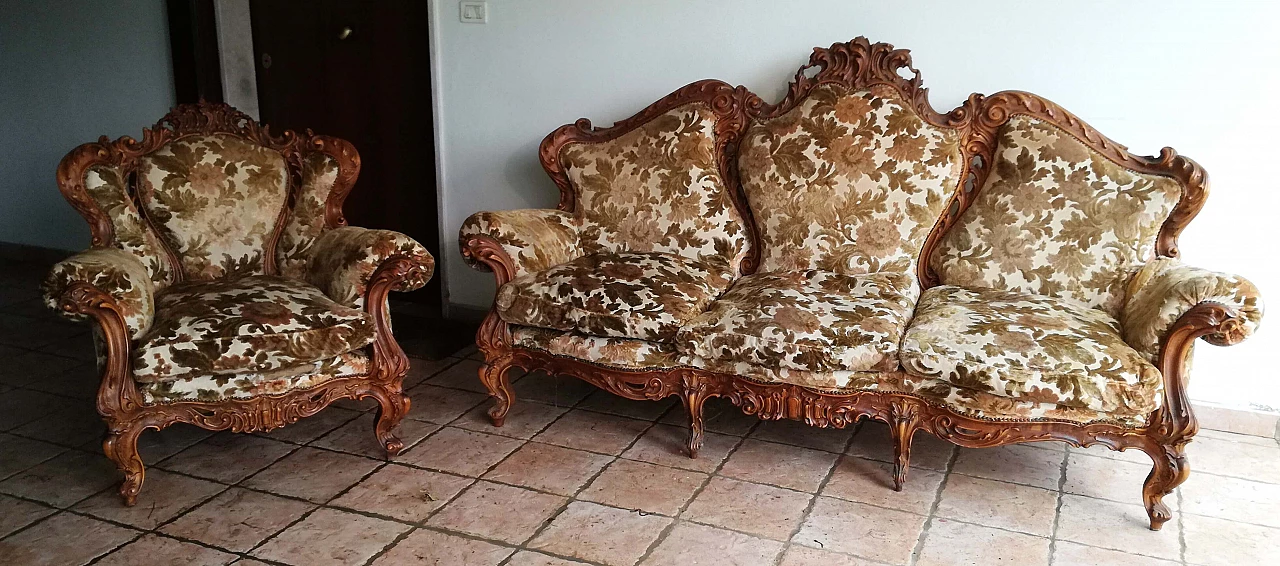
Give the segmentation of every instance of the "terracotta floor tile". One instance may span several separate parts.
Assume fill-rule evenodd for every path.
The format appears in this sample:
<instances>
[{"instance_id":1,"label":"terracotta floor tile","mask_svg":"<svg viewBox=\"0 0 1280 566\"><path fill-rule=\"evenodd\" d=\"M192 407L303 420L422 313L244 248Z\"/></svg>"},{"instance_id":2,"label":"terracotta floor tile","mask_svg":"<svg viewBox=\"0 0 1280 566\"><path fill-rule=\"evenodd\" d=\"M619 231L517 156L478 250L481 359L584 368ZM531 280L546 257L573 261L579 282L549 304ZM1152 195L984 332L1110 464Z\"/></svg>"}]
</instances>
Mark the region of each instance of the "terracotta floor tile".
<instances>
[{"instance_id":1,"label":"terracotta floor tile","mask_svg":"<svg viewBox=\"0 0 1280 566\"><path fill-rule=\"evenodd\" d=\"M533 439L537 441L572 448L614 455L621 454L640 435L651 426L649 422L606 414L583 411L573 411L558 420Z\"/></svg>"},{"instance_id":2,"label":"terracotta floor tile","mask_svg":"<svg viewBox=\"0 0 1280 566\"><path fill-rule=\"evenodd\" d=\"M640 565L645 566L753 566L773 563L786 546L780 542L762 539L739 533L681 521Z\"/></svg>"},{"instance_id":3,"label":"terracotta floor tile","mask_svg":"<svg viewBox=\"0 0 1280 566\"><path fill-rule=\"evenodd\" d=\"M360 416L361 412L331 406L326 408L319 413L302 419L294 423L266 432L254 433L255 435L281 441L299 444L305 444L317 439Z\"/></svg>"},{"instance_id":4,"label":"terracotta floor tile","mask_svg":"<svg viewBox=\"0 0 1280 566\"><path fill-rule=\"evenodd\" d=\"M0 346L0 355L4 356L5 364L0 369L0 383L8 385L21 387L38 382L50 376L64 372L84 364L81 361L45 353L26 351L7 346Z\"/></svg>"},{"instance_id":5,"label":"terracotta floor tile","mask_svg":"<svg viewBox=\"0 0 1280 566\"><path fill-rule=\"evenodd\" d=\"M316 566L362 564L394 541L398 536L411 528L402 524L337 510L321 508L268 541L252 552L254 556L302 566Z\"/></svg>"},{"instance_id":6,"label":"terracotta floor tile","mask_svg":"<svg viewBox=\"0 0 1280 566\"><path fill-rule=\"evenodd\" d=\"M406 418L444 425L461 416L487 399L486 395L474 392L435 386L428 384L422 384L408 391L411 401L411 409Z\"/></svg>"},{"instance_id":7,"label":"terracotta floor tile","mask_svg":"<svg viewBox=\"0 0 1280 566\"><path fill-rule=\"evenodd\" d=\"M563 407L557 407L541 403L517 401L510 410L502 427L494 427L487 413L494 402L486 400L453 422L451 426L482 432L524 439L529 439L533 437L570 409Z\"/></svg>"},{"instance_id":8,"label":"terracotta floor tile","mask_svg":"<svg viewBox=\"0 0 1280 566\"><path fill-rule=\"evenodd\" d=\"M847 454L884 462L893 462L895 453L890 432L888 426L879 422L864 422L853 439L848 449ZM924 432L918 432L913 436L910 464L912 468L920 468L938 471L945 471L957 447L951 443Z\"/></svg>"},{"instance_id":9,"label":"terracotta floor tile","mask_svg":"<svg viewBox=\"0 0 1280 566\"><path fill-rule=\"evenodd\" d=\"M800 523L812 497L805 493L769 486L744 482L714 476L704 490L696 496L681 517L690 520L744 532L776 540L786 540Z\"/></svg>"},{"instance_id":10,"label":"terracotta floor tile","mask_svg":"<svg viewBox=\"0 0 1280 566\"><path fill-rule=\"evenodd\" d=\"M450 566L490 566L498 564L509 555L513 553L514 549L487 542L455 536L434 531L421 529L412 533L373 562L373 566L398 566L412 564Z\"/></svg>"},{"instance_id":11,"label":"terracotta floor tile","mask_svg":"<svg viewBox=\"0 0 1280 566\"><path fill-rule=\"evenodd\" d=\"M485 479L517 485L567 496L572 496L611 461L611 457L589 452L534 442L525 444L485 475Z\"/></svg>"},{"instance_id":12,"label":"terracotta floor tile","mask_svg":"<svg viewBox=\"0 0 1280 566\"><path fill-rule=\"evenodd\" d=\"M247 552L268 537L278 532L315 507L307 503L234 487L159 529L164 533L183 538L195 540L237 552Z\"/></svg>"},{"instance_id":13,"label":"terracotta floor tile","mask_svg":"<svg viewBox=\"0 0 1280 566\"><path fill-rule=\"evenodd\" d=\"M799 531L792 538L792 543L851 554L869 559L896 564L908 562L926 520L924 516L825 497L818 497L808 517Z\"/></svg>"},{"instance_id":14,"label":"terracotta floor tile","mask_svg":"<svg viewBox=\"0 0 1280 566\"><path fill-rule=\"evenodd\" d=\"M184 423L178 423L159 431L144 431L139 438L138 450L145 464L151 465L171 456L217 433Z\"/></svg>"},{"instance_id":15,"label":"terracotta floor tile","mask_svg":"<svg viewBox=\"0 0 1280 566\"><path fill-rule=\"evenodd\" d=\"M0 556L9 564L32 566L42 565L57 566L72 564L79 565L113 550L138 536L139 532L93 519L64 512L44 520L25 530L0 541Z\"/></svg>"},{"instance_id":16,"label":"terracotta floor tile","mask_svg":"<svg viewBox=\"0 0 1280 566\"><path fill-rule=\"evenodd\" d=\"M1194 468L1191 475L1181 487L1182 500L1181 507L1184 512L1230 520L1280 528L1280 485L1205 474L1196 474Z\"/></svg>"},{"instance_id":17,"label":"terracotta floor tile","mask_svg":"<svg viewBox=\"0 0 1280 566\"><path fill-rule=\"evenodd\" d=\"M315 446L380 460L388 458L386 452L376 438L374 431L375 418L371 413L361 416L311 443ZM406 450L410 450L421 440L437 430L440 425L407 419L403 419L395 431L404 444Z\"/></svg>"},{"instance_id":18,"label":"terracotta floor tile","mask_svg":"<svg viewBox=\"0 0 1280 566\"><path fill-rule=\"evenodd\" d=\"M578 499L596 502L626 509L637 509L647 512L675 516L707 479L706 474L622 459L615 461L579 495Z\"/></svg>"},{"instance_id":19,"label":"terracotta floor tile","mask_svg":"<svg viewBox=\"0 0 1280 566\"><path fill-rule=\"evenodd\" d=\"M790 545L778 566L883 566L883 563L870 561L849 555L798 545Z\"/></svg>"},{"instance_id":20,"label":"terracotta floor tile","mask_svg":"<svg viewBox=\"0 0 1280 566\"><path fill-rule=\"evenodd\" d=\"M1178 562L1171 561L1083 545L1066 541L1058 541L1054 546L1053 563L1057 565L1124 566L1176 566Z\"/></svg>"},{"instance_id":21,"label":"terracotta floor tile","mask_svg":"<svg viewBox=\"0 0 1280 566\"><path fill-rule=\"evenodd\" d=\"M1280 446L1273 442L1269 445L1259 445L1254 443L1228 440L1224 438L1251 438L1240 435L1220 436L1216 438L1211 436L1198 435L1187 447L1187 453L1193 464L1193 475L1196 471L1250 479L1261 482L1280 484Z\"/></svg>"},{"instance_id":22,"label":"terracotta floor tile","mask_svg":"<svg viewBox=\"0 0 1280 566\"><path fill-rule=\"evenodd\" d=\"M666 424L659 424L649 429L628 449L621 456L625 458L708 473L714 471L741 440L739 437L708 432L704 434L704 441L697 458L690 458L687 452L688 429Z\"/></svg>"},{"instance_id":23,"label":"terracotta floor tile","mask_svg":"<svg viewBox=\"0 0 1280 566\"><path fill-rule=\"evenodd\" d=\"M925 515L929 514L944 476L942 473L925 469L911 470L901 492L893 491L892 464L847 456L840 460L821 494L827 496L845 500L866 503Z\"/></svg>"},{"instance_id":24,"label":"terracotta floor tile","mask_svg":"<svg viewBox=\"0 0 1280 566\"><path fill-rule=\"evenodd\" d=\"M55 317L50 311L45 317L37 318L8 315L0 315L0 343L27 348L36 349L86 332L87 328L78 323Z\"/></svg>"},{"instance_id":25,"label":"terracotta floor tile","mask_svg":"<svg viewBox=\"0 0 1280 566\"><path fill-rule=\"evenodd\" d=\"M66 507L109 487L116 485L119 479L115 466L104 456L85 452L69 451L0 482L0 492L44 502L59 507Z\"/></svg>"},{"instance_id":26,"label":"terracotta floor tile","mask_svg":"<svg viewBox=\"0 0 1280 566\"><path fill-rule=\"evenodd\" d=\"M430 525L494 540L498 540L512 544L518 544L528 539L566 502L566 498L485 481L480 481L470 487L428 520Z\"/></svg>"},{"instance_id":27,"label":"terracotta floor tile","mask_svg":"<svg viewBox=\"0 0 1280 566\"><path fill-rule=\"evenodd\" d=\"M937 519L930 527L916 562L916 566L959 566L1001 564L1015 564L1019 566L1048 566L1050 558L1050 539L969 524Z\"/></svg>"},{"instance_id":28,"label":"terracotta floor tile","mask_svg":"<svg viewBox=\"0 0 1280 566\"><path fill-rule=\"evenodd\" d=\"M528 544L530 549L546 551L612 566L631 566L637 562L673 519L654 515L643 515L635 512L583 502L574 501L553 520L551 524Z\"/></svg>"},{"instance_id":29,"label":"terracotta floor tile","mask_svg":"<svg viewBox=\"0 0 1280 566\"><path fill-rule=\"evenodd\" d=\"M680 404L673 396L658 401L648 400L634 400L619 396L603 390L597 390L579 404L578 408L607 413L650 421L656 420L673 407Z\"/></svg>"},{"instance_id":30,"label":"terracotta floor tile","mask_svg":"<svg viewBox=\"0 0 1280 566\"><path fill-rule=\"evenodd\" d=\"M936 512L937 517L951 519L1022 532L1039 536L1051 536L1057 508L1058 492L1034 487L1011 484L956 474L949 477L943 489Z\"/></svg>"},{"instance_id":31,"label":"terracotta floor tile","mask_svg":"<svg viewBox=\"0 0 1280 566\"><path fill-rule=\"evenodd\" d=\"M517 553L507 562L507 566L580 566L587 563L555 557L540 553L526 550L522 550Z\"/></svg>"},{"instance_id":32,"label":"terracotta floor tile","mask_svg":"<svg viewBox=\"0 0 1280 566\"><path fill-rule=\"evenodd\" d=\"M152 534L147 534L117 550L95 563L95 566L133 566L144 564L151 566L220 566L229 564L237 560L238 556L195 544Z\"/></svg>"},{"instance_id":33,"label":"terracotta floor tile","mask_svg":"<svg viewBox=\"0 0 1280 566\"><path fill-rule=\"evenodd\" d=\"M1215 439L1230 442L1234 442L1250 444L1255 446L1270 447L1280 446L1280 441L1269 434L1274 434L1274 427L1269 427L1268 436L1262 436L1245 433L1244 434L1208 429L1202 427L1193 441L1205 439Z\"/></svg>"},{"instance_id":34,"label":"terracotta floor tile","mask_svg":"<svg viewBox=\"0 0 1280 566\"><path fill-rule=\"evenodd\" d=\"M333 505L412 522L423 521L434 511L444 505L454 496L475 480L468 478L395 464L389 464L376 472L334 501Z\"/></svg>"},{"instance_id":35,"label":"terracotta floor tile","mask_svg":"<svg viewBox=\"0 0 1280 566\"><path fill-rule=\"evenodd\" d=\"M1185 558L1188 563L1212 566L1232 566L1274 564L1280 553L1280 529L1259 526L1188 514L1181 518L1185 528L1186 554Z\"/></svg>"},{"instance_id":36,"label":"terracotta floor tile","mask_svg":"<svg viewBox=\"0 0 1280 566\"><path fill-rule=\"evenodd\" d=\"M1149 531L1149 520L1142 504L1127 504L1067 494L1063 496L1056 535L1057 539L1144 555L1175 560L1179 558L1179 522L1176 518L1165 523L1160 532ZM1170 496L1165 498L1169 504L1177 498Z\"/></svg>"},{"instance_id":37,"label":"terracotta floor tile","mask_svg":"<svg viewBox=\"0 0 1280 566\"><path fill-rule=\"evenodd\" d=\"M760 441L748 438L730 457L720 470L719 474L737 479L780 486L807 492L816 492L838 458L837 454L801 447Z\"/></svg>"},{"instance_id":38,"label":"terracotta floor tile","mask_svg":"<svg viewBox=\"0 0 1280 566\"><path fill-rule=\"evenodd\" d=\"M560 375L552 376L540 371L535 371L527 374L513 385L516 399L542 402L563 407L572 407L592 393L598 390L595 386L573 377Z\"/></svg>"},{"instance_id":39,"label":"terracotta floor tile","mask_svg":"<svg viewBox=\"0 0 1280 566\"><path fill-rule=\"evenodd\" d=\"M1047 450L1021 445L1009 445L995 448L973 449L960 449L953 472L984 478L1000 480L1054 490L1058 489L1062 473L1062 465L1066 456L1066 451Z\"/></svg>"},{"instance_id":40,"label":"terracotta floor tile","mask_svg":"<svg viewBox=\"0 0 1280 566\"><path fill-rule=\"evenodd\" d=\"M436 360L428 360L416 357L410 352L410 364L402 385L406 390L415 387L430 378L454 364L459 360L448 357Z\"/></svg>"},{"instance_id":41,"label":"terracotta floor tile","mask_svg":"<svg viewBox=\"0 0 1280 566\"><path fill-rule=\"evenodd\" d=\"M95 399L100 382L100 377L95 364L90 361L75 360L79 365L63 370L50 373L27 384L27 388L88 401ZM89 414L98 416L92 403L87 405Z\"/></svg>"},{"instance_id":42,"label":"terracotta floor tile","mask_svg":"<svg viewBox=\"0 0 1280 566\"><path fill-rule=\"evenodd\" d=\"M1121 451L1112 450L1104 446L1096 445L1088 448L1068 447L1068 452L1078 454L1085 454L1107 459L1124 461L1145 466L1149 471L1152 465L1152 461L1150 457L1140 450L1132 449Z\"/></svg>"},{"instance_id":43,"label":"terracotta floor tile","mask_svg":"<svg viewBox=\"0 0 1280 566\"><path fill-rule=\"evenodd\" d=\"M0 539L38 520L54 513L55 510L45 506L4 495L0 495Z\"/></svg>"},{"instance_id":44,"label":"terracotta floor tile","mask_svg":"<svg viewBox=\"0 0 1280 566\"><path fill-rule=\"evenodd\" d=\"M265 468L297 448L295 445L245 434L229 433L217 434L157 464L161 468L226 483L236 483Z\"/></svg>"},{"instance_id":45,"label":"terracotta floor tile","mask_svg":"<svg viewBox=\"0 0 1280 566\"><path fill-rule=\"evenodd\" d=\"M1152 466L1123 461L1087 456L1075 452L1069 453L1065 484L1062 489L1067 493L1097 497L1127 503L1142 502L1142 486Z\"/></svg>"},{"instance_id":46,"label":"terracotta floor tile","mask_svg":"<svg viewBox=\"0 0 1280 566\"><path fill-rule=\"evenodd\" d=\"M744 414L740 409L727 400L719 398L712 398L705 403L703 414L704 427L707 431L736 436L745 436L761 421L757 416ZM681 407L671 411L662 417L661 422L688 428L690 421L688 411Z\"/></svg>"},{"instance_id":47,"label":"terracotta floor tile","mask_svg":"<svg viewBox=\"0 0 1280 566\"><path fill-rule=\"evenodd\" d=\"M50 407L46 416L16 428L12 432L19 435L59 445L100 451L101 443L107 430L104 422L93 407L93 402L85 400L68 400Z\"/></svg>"},{"instance_id":48,"label":"terracotta floor tile","mask_svg":"<svg viewBox=\"0 0 1280 566\"><path fill-rule=\"evenodd\" d=\"M802 421L790 420L764 421L749 434L751 438L770 441L837 453L843 453L855 431L854 427L848 427L844 429L812 427Z\"/></svg>"},{"instance_id":49,"label":"terracotta floor tile","mask_svg":"<svg viewBox=\"0 0 1280 566\"><path fill-rule=\"evenodd\" d=\"M56 407L67 402L66 398L27 389L15 389L0 397L0 431L6 431L43 417Z\"/></svg>"},{"instance_id":50,"label":"terracotta floor tile","mask_svg":"<svg viewBox=\"0 0 1280 566\"><path fill-rule=\"evenodd\" d=\"M94 516L146 530L152 529L185 511L202 503L225 489L224 485L168 472L158 469L148 470L136 504L131 507L125 506L117 490L111 489L100 493L76 505L73 509Z\"/></svg>"},{"instance_id":51,"label":"terracotta floor tile","mask_svg":"<svg viewBox=\"0 0 1280 566\"><path fill-rule=\"evenodd\" d=\"M315 503L324 503L358 482L383 463L372 459L310 447L303 447L244 481L242 486L283 495L306 499Z\"/></svg>"},{"instance_id":52,"label":"terracotta floor tile","mask_svg":"<svg viewBox=\"0 0 1280 566\"><path fill-rule=\"evenodd\" d=\"M50 459L66 451L67 448L35 440L3 433L0 433L0 480Z\"/></svg>"},{"instance_id":53,"label":"terracotta floor tile","mask_svg":"<svg viewBox=\"0 0 1280 566\"><path fill-rule=\"evenodd\" d=\"M523 441L500 436L471 431L452 427L445 427L423 441L406 453L396 459L401 462L471 477L478 477L520 447Z\"/></svg>"},{"instance_id":54,"label":"terracotta floor tile","mask_svg":"<svg viewBox=\"0 0 1280 566\"><path fill-rule=\"evenodd\" d=\"M463 360L441 371L423 382L438 386L460 389L487 394L487 391L480 380L478 371L483 363L473 360ZM512 369L510 376L514 378L520 370Z\"/></svg>"},{"instance_id":55,"label":"terracotta floor tile","mask_svg":"<svg viewBox=\"0 0 1280 566\"><path fill-rule=\"evenodd\" d=\"M86 333L51 343L40 348L40 352L47 353L69 358L83 362L96 362L96 355L91 333Z\"/></svg>"}]
</instances>

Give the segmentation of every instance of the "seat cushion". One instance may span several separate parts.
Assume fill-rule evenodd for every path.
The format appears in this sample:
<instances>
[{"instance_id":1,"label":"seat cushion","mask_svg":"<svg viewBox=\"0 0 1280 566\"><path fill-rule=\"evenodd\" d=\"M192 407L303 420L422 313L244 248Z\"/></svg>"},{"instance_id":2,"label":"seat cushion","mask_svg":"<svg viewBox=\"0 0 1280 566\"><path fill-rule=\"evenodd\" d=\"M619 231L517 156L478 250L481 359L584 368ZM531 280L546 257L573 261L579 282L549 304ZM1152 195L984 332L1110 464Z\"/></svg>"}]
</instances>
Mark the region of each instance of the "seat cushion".
<instances>
[{"instance_id":1,"label":"seat cushion","mask_svg":"<svg viewBox=\"0 0 1280 566\"><path fill-rule=\"evenodd\" d=\"M890 273L848 275L812 270L801 272L773 272L753 274L742 278L705 313L692 321L678 334L677 346L682 353L710 360L810 371L875 371L896 369L898 345L918 295L913 278L908 274Z\"/></svg>"},{"instance_id":2,"label":"seat cushion","mask_svg":"<svg viewBox=\"0 0 1280 566\"><path fill-rule=\"evenodd\" d=\"M371 316L364 311L339 305L316 288L302 281L272 276L251 276L238 279L177 284L156 296L156 313L152 328L139 340L134 352L134 373L136 381L147 382L246 372L266 373L333 358L369 344L374 340L375 327Z\"/></svg>"},{"instance_id":3,"label":"seat cushion","mask_svg":"<svg viewBox=\"0 0 1280 566\"><path fill-rule=\"evenodd\" d=\"M730 273L728 263L716 260L695 260L667 253L623 253L594 254L555 266L547 270L518 277L499 289L496 304L500 317L508 323L595 335L662 341L671 341L679 327L702 312L708 303L730 285Z\"/></svg>"},{"instance_id":4,"label":"seat cushion","mask_svg":"<svg viewBox=\"0 0 1280 566\"><path fill-rule=\"evenodd\" d=\"M332 358L264 373L209 374L199 375L192 374L179 378L138 384L144 404L158 404L191 401L204 402L215 402L280 394L317 387L333 379L368 375L371 368L371 361L364 351L356 350Z\"/></svg>"},{"instance_id":5,"label":"seat cushion","mask_svg":"<svg viewBox=\"0 0 1280 566\"><path fill-rule=\"evenodd\" d=\"M1106 313L1073 300L1011 291L940 286L925 290L903 340L899 358L905 370L911 374L939 379L961 388L1017 399L1108 412L1140 413L1154 410L1161 383L1160 371L1122 340L1118 323Z\"/></svg>"}]
</instances>

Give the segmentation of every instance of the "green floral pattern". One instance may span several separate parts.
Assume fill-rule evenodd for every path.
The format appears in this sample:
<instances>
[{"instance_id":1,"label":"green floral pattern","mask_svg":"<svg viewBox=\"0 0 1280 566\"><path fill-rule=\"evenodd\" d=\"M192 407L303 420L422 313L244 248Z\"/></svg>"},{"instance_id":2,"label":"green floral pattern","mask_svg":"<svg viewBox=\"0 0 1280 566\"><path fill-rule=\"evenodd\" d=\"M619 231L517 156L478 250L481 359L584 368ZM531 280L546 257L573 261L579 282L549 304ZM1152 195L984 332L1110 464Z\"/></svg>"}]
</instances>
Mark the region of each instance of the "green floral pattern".
<instances>
[{"instance_id":1,"label":"green floral pattern","mask_svg":"<svg viewBox=\"0 0 1280 566\"><path fill-rule=\"evenodd\" d=\"M1242 328L1245 339L1257 329L1265 309L1258 290L1252 283L1240 276L1216 272L1185 265L1173 258L1158 258L1142 267L1130 282L1128 296L1120 319L1125 341L1153 362L1159 357L1162 342L1177 319L1197 304L1204 302L1219 303L1232 309L1243 322Z\"/></svg>"},{"instance_id":2,"label":"green floral pattern","mask_svg":"<svg viewBox=\"0 0 1280 566\"><path fill-rule=\"evenodd\" d=\"M60 308L61 297L66 290L75 283L84 282L109 295L114 299L131 337L138 338L151 327L154 310L154 284L146 269L133 253L115 248L98 248L81 252L55 265L42 283L42 295L46 306L65 316L82 317L69 314Z\"/></svg>"},{"instance_id":3,"label":"green floral pattern","mask_svg":"<svg viewBox=\"0 0 1280 566\"><path fill-rule=\"evenodd\" d=\"M283 276L299 279L305 278L311 250L317 239L324 233L326 204L334 188L339 171L338 162L330 156L321 152L312 152L303 154L299 171L300 185L294 192L294 203L284 224L275 250L278 273Z\"/></svg>"},{"instance_id":4,"label":"green floral pattern","mask_svg":"<svg viewBox=\"0 0 1280 566\"><path fill-rule=\"evenodd\" d=\"M173 281L174 274L167 255L153 230L148 227L128 193L125 181L118 168L102 165L89 168L85 175L85 190L112 222L113 229L112 240L109 244L134 256L146 269L156 287L161 289Z\"/></svg>"},{"instance_id":5,"label":"green floral pattern","mask_svg":"<svg viewBox=\"0 0 1280 566\"><path fill-rule=\"evenodd\" d=\"M516 326L511 329L512 343L518 347L543 351L553 355L585 360L605 366L629 369L663 369L681 366L681 357L671 344L634 339L611 337L593 336L534 327Z\"/></svg>"},{"instance_id":6,"label":"green floral pattern","mask_svg":"<svg viewBox=\"0 0 1280 566\"><path fill-rule=\"evenodd\" d=\"M186 401L215 402L232 399L242 399L266 395L275 395L297 390L310 389L336 378L368 375L371 365L367 355L359 351L353 351L328 359L270 372L205 375L194 375L139 384L139 390L145 404L156 404Z\"/></svg>"},{"instance_id":7,"label":"green floral pattern","mask_svg":"<svg viewBox=\"0 0 1280 566\"><path fill-rule=\"evenodd\" d=\"M472 215L464 222L459 232L459 242L464 246L471 237L479 235L489 236L499 243L512 260L516 269L515 276L539 272L575 259L581 256L577 223L573 215L563 211L551 209L521 209L496 212L479 212ZM486 269L483 265L468 257L462 256L473 268Z\"/></svg>"},{"instance_id":8,"label":"green floral pattern","mask_svg":"<svg viewBox=\"0 0 1280 566\"><path fill-rule=\"evenodd\" d=\"M333 300L343 305L365 309L366 292L373 274L390 258L400 256L408 258L418 263L422 269L399 282L393 290L405 292L422 288L434 273L434 259L421 244L403 234L388 230L378 230L355 227L341 227L326 232L315 244L307 267L307 280L322 290Z\"/></svg>"}]
</instances>

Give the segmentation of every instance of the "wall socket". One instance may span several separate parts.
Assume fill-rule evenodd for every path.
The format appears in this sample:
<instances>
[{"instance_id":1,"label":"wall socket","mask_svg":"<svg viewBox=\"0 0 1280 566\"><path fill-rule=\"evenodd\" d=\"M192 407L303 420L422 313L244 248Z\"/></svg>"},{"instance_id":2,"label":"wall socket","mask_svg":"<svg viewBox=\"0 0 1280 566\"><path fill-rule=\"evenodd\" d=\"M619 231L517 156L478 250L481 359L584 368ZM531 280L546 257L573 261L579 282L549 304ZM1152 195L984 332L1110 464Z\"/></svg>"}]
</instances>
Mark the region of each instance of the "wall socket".
<instances>
[{"instance_id":1,"label":"wall socket","mask_svg":"<svg viewBox=\"0 0 1280 566\"><path fill-rule=\"evenodd\" d=\"M460 21L464 23L482 24L487 23L488 10L486 1L461 1L459 5L460 7Z\"/></svg>"}]
</instances>

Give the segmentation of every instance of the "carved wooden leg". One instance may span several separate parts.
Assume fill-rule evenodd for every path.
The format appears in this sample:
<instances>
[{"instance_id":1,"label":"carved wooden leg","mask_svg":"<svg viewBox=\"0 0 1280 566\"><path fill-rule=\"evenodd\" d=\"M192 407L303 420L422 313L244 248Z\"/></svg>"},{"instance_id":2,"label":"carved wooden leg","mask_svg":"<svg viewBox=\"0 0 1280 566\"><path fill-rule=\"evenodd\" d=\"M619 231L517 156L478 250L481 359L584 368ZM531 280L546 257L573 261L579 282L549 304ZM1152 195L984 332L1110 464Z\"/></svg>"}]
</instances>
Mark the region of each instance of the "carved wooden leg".
<instances>
[{"instance_id":1,"label":"carved wooden leg","mask_svg":"<svg viewBox=\"0 0 1280 566\"><path fill-rule=\"evenodd\" d=\"M897 419L890 427L894 445L895 455L893 473L894 487L895 491L901 491L908 474L911 445L915 430L915 421L908 419Z\"/></svg>"},{"instance_id":2,"label":"carved wooden leg","mask_svg":"<svg viewBox=\"0 0 1280 566\"><path fill-rule=\"evenodd\" d=\"M393 457L400 453L404 446L402 441L393 432L410 408L410 398L406 395L399 391L381 391L374 396L379 405L377 410L375 428L375 434L379 442L386 451L389 457Z\"/></svg>"},{"instance_id":3,"label":"carved wooden leg","mask_svg":"<svg viewBox=\"0 0 1280 566\"><path fill-rule=\"evenodd\" d=\"M514 395L508 379L508 371L511 366L510 357L502 357L495 360L488 362L479 369L479 376L495 403L488 413L495 427L501 427L505 423L505 419L514 401Z\"/></svg>"},{"instance_id":4,"label":"carved wooden leg","mask_svg":"<svg viewBox=\"0 0 1280 566\"><path fill-rule=\"evenodd\" d=\"M115 463L120 471L124 473L124 479L119 490L126 506L133 506L136 502L139 491L145 479L145 468L137 449L137 442L140 435L147 427L136 424L110 425L110 430L103 442L104 454Z\"/></svg>"},{"instance_id":5,"label":"carved wooden leg","mask_svg":"<svg viewBox=\"0 0 1280 566\"><path fill-rule=\"evenodd\" d=\"M1150 530L1159 531L1164 523L1171 518L1171 511L1163 501L1163 497L1169 494L1189 477L1190 469L1188 460L1184 450L1185 443L1167 445L1157 445L1147 454L1153 458L1153 469L1144 482L1143 491L1144 502L1150 521Z\"/></svg>"},{"instance_id":6,"label":"carved wooden leg","mask_svg":"<svg viewBox=\"0 0 1280 566\"><path fill-rule=\"evenodd\" d=\"M709 396L707 392L708 386L694 377L686 377L684 387L680 396L682 402L690 416L690 433L687 447L690 458L696 458L704 440L705 427L703 419L703 411L705 403Z\"/></svg>"}]
</instances>

